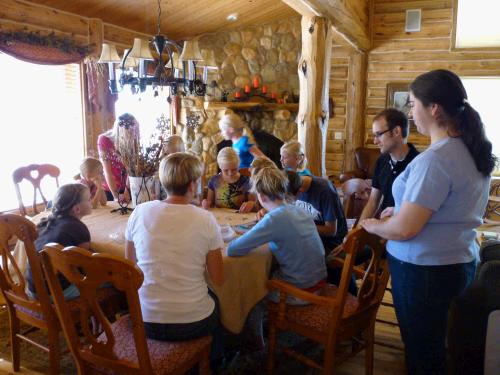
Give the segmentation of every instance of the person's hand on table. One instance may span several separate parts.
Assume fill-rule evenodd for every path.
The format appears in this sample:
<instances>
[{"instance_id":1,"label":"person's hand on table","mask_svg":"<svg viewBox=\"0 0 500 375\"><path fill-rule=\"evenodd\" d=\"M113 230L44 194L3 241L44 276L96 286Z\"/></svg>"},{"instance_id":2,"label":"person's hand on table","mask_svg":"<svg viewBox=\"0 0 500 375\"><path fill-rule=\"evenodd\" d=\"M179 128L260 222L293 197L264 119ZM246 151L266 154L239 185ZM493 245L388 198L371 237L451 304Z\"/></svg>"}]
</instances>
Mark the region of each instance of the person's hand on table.
<instances>
[{"instance_id":1,"label":"person's hand on table","mask_svg":"<svg viewBox=\"0 0 500 375\"><path fill-rule=\"evenodd\" d=\"M207 199L203 199L201 203L202 208L206 210L210 209L210 203Z\"/></svg>"},{"instance_id":2,"label":"person's hand on table","mask_svg":"<svg viewBox=\"0 0 500 375\"><path fill-rule=\"evenodd\" d=\"M259 210L256 215L256 220L259 221L262 219L267 212L267 210L263 208Z\"/></svg>"},{"instance_id":3,"label":"person's hand on table","mask_svg":"<svg viewBox=\"0 0 500 375\"><path fill-rule=\"evenodd\" d=\"M246 201L245 203L244 201L240 207L239 212L242 213L247 213L251 212L255 205L255 202L253 201Z\"/></svg>"}]
</instances>

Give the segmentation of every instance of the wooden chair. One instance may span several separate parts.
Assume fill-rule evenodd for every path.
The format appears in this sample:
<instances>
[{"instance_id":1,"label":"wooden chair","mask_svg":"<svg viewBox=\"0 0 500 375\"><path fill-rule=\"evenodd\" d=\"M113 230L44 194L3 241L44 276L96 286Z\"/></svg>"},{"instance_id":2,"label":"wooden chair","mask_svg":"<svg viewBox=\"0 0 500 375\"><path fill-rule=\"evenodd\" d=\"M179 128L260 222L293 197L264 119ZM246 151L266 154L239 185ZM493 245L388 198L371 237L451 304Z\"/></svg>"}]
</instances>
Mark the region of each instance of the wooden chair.
<instances>
[{"instance_id":1,"label":"wooden chair","mask_svg":"<svg viewBox=\"0 0 500 375\"><path fill-rule=\"evenodd\" d=\"M49 359L49 370L51 374L59 374L60 351L59 346L59 335L61 328L58 318L49 297L42 271L39 254L36 252L34 242L37 237L36 227L31 221L19 215L7 214L0 214L0 255L2 259L0 269L0 288L6 303L9 315L12 347L11 352L14 371L19 371L20 365L20 340L23 340L47 352ZM14 238L23 242L31 270L33 282L37 291L37 299L30 298L25 292L27 282L10 250L9 245ZM99 304L106 300L106 311L109 316L119 309L109 301L117 304L116 292L109 288L100 293L98 300ZM48 332L48 345L45 346L31 339L26 335L38 329L42 329ZM71 315L73 319L78 320L80 304L78 299L70 300ZM21 333L20 328L21 322L32 326L25 332Z\"/></svg>"},{"instance_id":2,"label":"wooden chair","mask_svg":"<svg viewBox=\"0 0 500 375\"><path fill-rule=\"evenodd\" d=\"M59 374L59 334L60 328L56 314L51 305L42 274L41 266L34 245L34 241L37 236L36 228L33 223L19 215L3 214L0 217L0 250L2 258L0 277L0 286L8 308L11 334L11 352L14 371L19 371L20 365L20 339L30 343L47 352L49 357L50 374ZM26 281L10 251L8 243L11 238L16 238L24 242L25 248L32 273L33 281L38 292L38 300L30 299L25 292ZM37 329L45 329L48 333L48 346L43 346L25 335ZM20 321L35 327L21 334L20 330Z\"/></svg>"},{"instance_id":3,"label":"wooden chair","mask_svg":"<svg viewBox=\"0 0 500 375\"><path fill-rule=\"evenodd\" d=\"M363 180L358 178L354 178L346 181L342 184L343 200L344 213L347 219L354 219L358 220L368 200L370 194L371 188L370 184Z\"/></svg>"},{"instance_id":4,"label":"wooden chair","mask_svg":"<svg viewBox=\"0 0 500 375\"><path fill-rule=\"evenodd\" d=\"M47 200L43 194L40 187L41 180L48 175L55 178L56 186L59 187L59 183L58 178L60 174L59 168L50 164L33 164L16 169L12 175L19 204L19 210L22 215L26 217L27 213L21 194L19 184L22 180L26 179L33 185L34 191L33 203L32 207L34 214L38 214L37 203L37 195L39 193L45 207L47 206Z\"/></svg>"},{"instance_id":5,"label":"wooden chair","mask_svg":"<svg viewBox=\"0 0 500 375\"><path fill-rule=\"evenodd\" d=\"M278 289L280 293L280 303L269 303L269 350L267 368L269 374L273 374L274 364L274 355L276 348L276 335L279 330L290 330L324 345L325 351L322 365L303 355L288 348L282 348L285 354L290 355L311 367L321 369L323 374L333 374L335 366L343 360L365 349L365 374L373 374L373 351L375 318L387 284L389 273L387 261L381 257L385 248L385 241L374 235L368 234L362 227L349 232L345 245L346 259L338 261L344 262L340 286L328 285L323 288L318 295L294 287L284 281L276 280L269 280L268 289ZM354 265L355 253L364 246L368 246L372 252L370 263L366 270L357 269ZM335 352L338 342L350 339L354 340L351 352L343 358L335 358ZM353 272L362 280L357 297L351 295L347 292L350 279ZM292 306L285 303L288 294L309 302L307 306Z\"/></svg>"},{"instance_id":6,"label":"wooden chair","mask_svg":"<svg viewBox=\"0 0 500 375\"><path fill-rule=\"evenodd\" d=\"M54 297L56 309L62 323L64 333L78 367L78 374L110 373L117 374L183 374L199 362L200 374L209 374L209 357L211 342L210 336L183 342L166 342L146 339L138 293L138 289L142 284L144 277L142 271L133 263L125 259L106 254L91 254L83 249L75 247L63 248L62 246L50 244L46 246L42 252L42 261L51 292ZM104 283L111 283L119 290L125 292L131 314L124 316L112 325L95 302L96 290ZM61 272L67 279L78 287L85 307L82 311L81 326L83 337L79 337L74 323L70 318L70 311L67 303L63 298L61 287L57 279L57 272ZM89 321L98 322L103 328L103 333L98 336Z\"/></svg>"}]
</instances>

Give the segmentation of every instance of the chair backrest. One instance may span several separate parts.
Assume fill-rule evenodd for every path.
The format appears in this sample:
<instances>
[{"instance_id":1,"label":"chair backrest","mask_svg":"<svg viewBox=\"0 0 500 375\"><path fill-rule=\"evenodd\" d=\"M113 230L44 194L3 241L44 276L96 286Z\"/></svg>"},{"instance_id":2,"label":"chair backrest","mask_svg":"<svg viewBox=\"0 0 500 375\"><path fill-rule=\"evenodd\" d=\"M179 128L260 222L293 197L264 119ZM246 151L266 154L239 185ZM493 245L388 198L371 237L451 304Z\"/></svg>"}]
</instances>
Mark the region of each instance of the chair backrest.
<instances>
[{"instance_id":1,"label":"chair backrest","mask_svg":"<svg viewBox=\"0 0 500 375\"><path fill-rule=\"evenodd\" d=\"M58 178L60 174L59 168L50 164L33 164L19 168L14 171L12 176L15 187L18 200L20 213L26 217L27 212L23 202L19 185L20 182L25 179L29 181L33 186L34 192L32 209L35 214L38 214L37 205L37 195L39 194L45 206L47 205L47 200L43 194L40 187L41 180L47 175L55 178L56 186L59 187L59 183Z\"/></svg>"},{"instance_id":2,"label":"chair backrest","mask_svg":"<svg viewBox=\"0 0 500 375\"><path fill-rule=\"evenodd\" d=\"M359 178L356 178L345 181L342 185L344 215L345 213L346 218L353 219L359 219L360 216L368 200L370 194L371 188L370 184L364 180Z\"/></svg>"},{"instance_id":3,"label":"chair backrest","mask_svg":"<svg viewBox=\"0 0 500 375\"><path fill-rule=\"evenodd\" d=\"M9 214L0 214L0 254L1 258L0 273L0 287L11 313L15 313L21 320L37 326L48 326L50 322L57 324L57 317L51 305L43 274L39 256L35 249L34 241L37 237L37 231L35 225L27 219L19 215ZM23 242L31 271L32 277L37 293L37 299L33 299L29 298L25 291L27 282L10 249L9 244L16 239Z\"/></svg>"},{"instance_id":4,"label":"chair backrest","mask_svg":"<svg viewBox=\"0 0 500 375\"><path fill-rule=\"evenodd\" d=\"M339 292L342 296L341 306L343 305L348 288L354 266L357 252L362 249L368 248L371 252L371 257L368 265L365 269L358 292L358 299L359 305L354 313L359 313L369 308L377 306L382 300L389 277L389 271L387 261L383 256L385 251L385 240L373 234L368 233L362 228L356 228L349 233L344 244L344 250L346 256L339 287Z\"/></svg>"},{"instance_id":5,"label":"chair backrest","mask_svg":"<svg viewBox=\"0 0 500 375\"><path fill-rule=\"evenodd\" d=\"M138 374L151 374L152 370L144 328L138 293L138 289L142 284L144 277L142 272L134 263L122 258L106 254L92 253L85 249L76 247L64 248L57 244L47 244L41 254L42 263L66 339L79 369L79 373L86 373L85 369L94 368L110 369L115 373ZM133 332L138 358L138 363L117 359L114 349L119 343L111 328L111 324L99 305L96 301L96 294L99 287L105 283L109 283L119 290L125 292L129 308ZM63 296L63 292L57 277L58 271L79 289L81 304L80 312L81 328L83 338L79 337L75 324L71 317L69 308ZM96 325L90 326L90 320L102 328L105 340L98 339Z\"/></svg>"},{"instance_id":6,"label":"chair backrest","mask_svg":"<svg viewBox=\"0 0 500 375\"><path fill-rule=\"evenodd\" d=\"M357 168L365 173L365 178L370 179L373 177L374 172L377 159L380 157L380 150L377 148L358 147L355 151L355 157Z\"/></svg>"},{"instance_id":7,"label":"chair backrest","mask_svg":"<svg viewBox=\"0 0 500 375\"><path fill-rule=\"evenodd\" d=\"M483 265L490 261L495 260L500 261L500 240L486 240L481 243L479 254L480 261L477 267L476 272L476 276L478 276L480 272Z\"/></svg>"}]
</instances>

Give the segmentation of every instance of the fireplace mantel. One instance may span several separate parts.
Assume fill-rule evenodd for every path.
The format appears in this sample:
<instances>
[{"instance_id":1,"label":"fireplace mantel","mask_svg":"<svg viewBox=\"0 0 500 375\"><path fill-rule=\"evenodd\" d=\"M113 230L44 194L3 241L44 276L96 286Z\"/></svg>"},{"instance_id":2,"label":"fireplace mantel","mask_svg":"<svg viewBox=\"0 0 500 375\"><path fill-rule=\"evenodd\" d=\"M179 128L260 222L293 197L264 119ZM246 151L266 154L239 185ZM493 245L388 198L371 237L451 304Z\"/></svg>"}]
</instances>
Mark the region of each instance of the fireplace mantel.
<instances>
[{"instance_id":1,"label":"fireplace mantel","mask_svg":"<svg viewBox=\"0 0 500 375\"><path fill-rule=\"evenodd\" d=\"M229 109L243 111L268 111L287 110L291 112L298 112L299 103L288 103L284 104L270 103L248 102L204 102L204 108L208 110L220 110Z\"/></svg>"}]
</instances>

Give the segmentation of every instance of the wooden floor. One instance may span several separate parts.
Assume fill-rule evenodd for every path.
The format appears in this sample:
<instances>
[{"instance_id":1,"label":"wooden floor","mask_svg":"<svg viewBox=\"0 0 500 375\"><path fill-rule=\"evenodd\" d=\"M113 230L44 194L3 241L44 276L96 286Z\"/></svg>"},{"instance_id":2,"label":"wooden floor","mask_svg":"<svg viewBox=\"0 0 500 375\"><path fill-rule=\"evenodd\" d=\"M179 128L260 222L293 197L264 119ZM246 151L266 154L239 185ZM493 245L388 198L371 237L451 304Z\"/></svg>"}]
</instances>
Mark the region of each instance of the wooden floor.
<instances>
[{"instance_id":1,"label":"wooden floor","mask_svg":"<svg viewBox=\"0 0 500 375\"><path fill-rule=\"evenodd\" d=\"M374 375L384 375L388 374L395 375L405 375L403 350L376 344L375 347ZM376 327L375 339L377 343L402 348L402 344L397 326L377 322ZM339 366L336 375L360 375L364 374L364 353L362 352ZM24 374L37 375L41 373L32 371L26 368L22 368L20 372L12 373L12 365L8 358L0 358L0 374ZM378 318L385 320L396 322L394 311L391 307L381 306L379 311ZM388 291L384 298L384 302L391 302L391 296ZM319 372L312 371L308 374L315 374Z\"/></svg>"}]
</instances>

